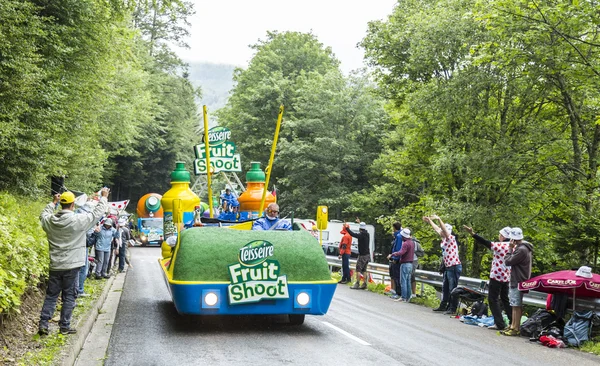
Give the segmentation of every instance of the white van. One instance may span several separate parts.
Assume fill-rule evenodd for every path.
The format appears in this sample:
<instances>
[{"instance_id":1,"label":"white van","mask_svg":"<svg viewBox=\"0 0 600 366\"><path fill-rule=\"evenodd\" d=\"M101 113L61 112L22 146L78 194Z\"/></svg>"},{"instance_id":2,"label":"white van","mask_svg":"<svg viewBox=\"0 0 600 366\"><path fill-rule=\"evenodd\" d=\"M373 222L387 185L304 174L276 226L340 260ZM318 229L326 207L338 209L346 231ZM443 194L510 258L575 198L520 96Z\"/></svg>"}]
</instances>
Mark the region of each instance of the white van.
<instances>
[{"instance_id":1,"label":"white van","mask_svg":"<svg viewBox=\"0 0 600 366\"><path fill-rule=\"evenodd\" d=\"M323 249L326 255L337 256L339 255L339 243L343 235L341 233L344 222L337 220L330 220L327 229L322 231L323 245ZM367 225L367 230L370 235L370 241L369 245L370 249L371 261L373 260L373 255L375 247L375 229L373 225ZM302 228L311 232L312 226L316 226L316 220L304 219L294 219L294 223L298 223ZM358 244L357 239L353 237L351 249L352 251L351 257L358 257ZM359 223L350 223L350 228L354 233L359 231Z\"/></svg>"}]
</instances>

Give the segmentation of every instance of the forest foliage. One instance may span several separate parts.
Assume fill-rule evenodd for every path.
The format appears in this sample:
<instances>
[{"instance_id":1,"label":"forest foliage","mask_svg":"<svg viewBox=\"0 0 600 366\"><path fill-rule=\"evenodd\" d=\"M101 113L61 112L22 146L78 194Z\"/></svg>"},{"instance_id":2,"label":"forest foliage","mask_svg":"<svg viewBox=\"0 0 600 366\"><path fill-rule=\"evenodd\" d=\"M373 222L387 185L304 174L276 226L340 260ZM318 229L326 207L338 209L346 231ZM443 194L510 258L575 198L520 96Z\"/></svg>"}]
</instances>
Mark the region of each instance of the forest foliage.
<instances>
[{"instance_id":1,"label":"forest foliage","mask_svg":"<svg viewBox=\"0 0 600 366\"><path fill-rule=\"evenodd\" d=\"M0 245L3 255L0 265L0 314L17 308L20 297L28 286L35 285L48 271L47 243L37 220L44 203L50 200L50 176L66 176L66 188L91 194L104 185L112 187L112 200L135 198L149 191L165 192L169 185L168 173L173 169L176 160L190 160L191 147L196 141L194 132L198 119L195 99L200 93L189 82L185 65L170 48L171 44L184 45L189 25L186 19L194 12L191 3L179 0L102 1L98 0L1 0L0 5L0 142Z\"/></svg>"},{"instance_id":2,"label":"forest foliage","mask_svg":"<svg viewBox=\"0 0 600 366\"><path fill-rule=\"evenodd\" d=\"M466 275L487 276L492 254L475 244L461 228L467 224L484 236L496 240L500 228L507 226L521 227L535 248L534 273L588 265L597 269L600 237L598 214L598 144L600 140L598 85L600 80L598 18L595 1L449 0L408 0L399 2L386 20L371 22L362 44L372 74L361 72L348 76L341 75L335 55L312 34L273 32L253 46L256 52L247 69L238 69L233 79L236 83L226 107L218 113L220 123L232 129L246 165L252 160L267 162L278 104L287 106L272 178L281 193L278 197L284 211L311 217L317 204L329 204L331 218L376 220L388 230L397 219L412 230L429 250L423 264L432 269L441 256L437 235L420 219L435 212L452 224L461 241L461 254Z\"/></svg>"}]
</instances>

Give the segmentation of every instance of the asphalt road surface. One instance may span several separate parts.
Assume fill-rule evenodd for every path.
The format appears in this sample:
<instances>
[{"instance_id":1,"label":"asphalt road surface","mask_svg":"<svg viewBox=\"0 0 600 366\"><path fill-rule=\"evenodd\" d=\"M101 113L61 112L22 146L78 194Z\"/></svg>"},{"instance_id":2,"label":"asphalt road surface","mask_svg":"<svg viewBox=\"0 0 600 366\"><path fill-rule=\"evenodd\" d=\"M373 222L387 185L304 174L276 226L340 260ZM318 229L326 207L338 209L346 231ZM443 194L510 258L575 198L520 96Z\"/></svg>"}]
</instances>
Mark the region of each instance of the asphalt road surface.
<instances>
[{"instance_id":1,"label":"asphalt road surface","mask_svg":"<svg viewBox=\"0 0 600 366\"><path fill-rule=\"evenodd\" d=\"M600 365L600 357L569 349L551 349L529 341L522 337L504 337L491 330L463 324L455 319L433 312L427 307L395 302L384 296L339 285L328 313L324 316L307 316L303 326L289 326L284 317L194 317L178 315L172 303L157 261L160 254L160 248L132 248L133 270L128 270L104 365L240 365L244 364L265 365L291 364L296 365L487 365Z\"/></svg>"}]
</instances>

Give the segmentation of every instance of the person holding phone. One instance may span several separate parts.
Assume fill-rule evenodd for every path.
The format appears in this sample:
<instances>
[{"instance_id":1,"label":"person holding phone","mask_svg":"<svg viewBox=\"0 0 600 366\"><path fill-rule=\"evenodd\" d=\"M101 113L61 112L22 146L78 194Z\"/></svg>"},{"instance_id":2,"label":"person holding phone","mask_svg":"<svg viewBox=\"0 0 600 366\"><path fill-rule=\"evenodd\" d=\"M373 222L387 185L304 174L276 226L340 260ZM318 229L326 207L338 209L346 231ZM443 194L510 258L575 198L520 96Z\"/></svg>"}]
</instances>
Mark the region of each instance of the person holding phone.
<instances>
[{"instance_id":1,"label":"person holding phone","mask_svg":"<svg viewBox=\"0 0 600 366\"><path fill-rule=\"evenodd\" d=\"M49 335L48 324L55 310L58 297L61 292L63 301L59 324L61 334L73 334L77 331L70 325L73 310L75 306L76 291L75 282L81 267L85 265L86 243L86 233L102 216L108 207L107 200L109 190L105 187L101 192L101 199L92 212L88 212L76 214L74 210L75 195L69 191L59 194L55 194L52 202L45 207L40 216L41 228L46 232L49 246L49 254L50 258L48 283L44 302L41 310L38 334L43 335ZM55 206L60 202L61 210L54 214Z\"/></svg>"}]
</instances>

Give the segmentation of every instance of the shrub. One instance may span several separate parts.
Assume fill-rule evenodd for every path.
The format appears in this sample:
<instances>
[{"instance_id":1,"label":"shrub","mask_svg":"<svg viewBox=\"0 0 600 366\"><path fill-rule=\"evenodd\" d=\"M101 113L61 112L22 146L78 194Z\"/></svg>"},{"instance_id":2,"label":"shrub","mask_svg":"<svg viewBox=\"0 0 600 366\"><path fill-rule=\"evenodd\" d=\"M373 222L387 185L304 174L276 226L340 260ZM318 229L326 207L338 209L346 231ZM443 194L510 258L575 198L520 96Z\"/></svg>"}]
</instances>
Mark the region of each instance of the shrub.
<instances>
[{"instance_id":1,"label":"shrub","mask_svg":"<svg viewBox=\"0 0 600 366\"><path fill-rule=\"evenodd\" d=\"M13 311L18 312L21 296L29 286L36 286L42 276L46 276L48 272L48 246L45 234L41 228L39 221L39 216L44 206L42 202L23 197L15 196L5 192L0 192L0 254L0 304L0 315L7 314Z\"/></svg>"}]
</instances>

